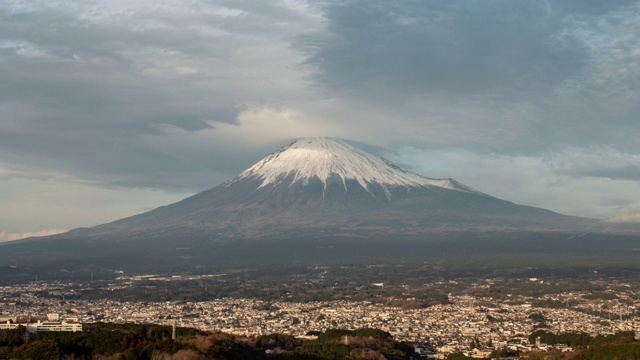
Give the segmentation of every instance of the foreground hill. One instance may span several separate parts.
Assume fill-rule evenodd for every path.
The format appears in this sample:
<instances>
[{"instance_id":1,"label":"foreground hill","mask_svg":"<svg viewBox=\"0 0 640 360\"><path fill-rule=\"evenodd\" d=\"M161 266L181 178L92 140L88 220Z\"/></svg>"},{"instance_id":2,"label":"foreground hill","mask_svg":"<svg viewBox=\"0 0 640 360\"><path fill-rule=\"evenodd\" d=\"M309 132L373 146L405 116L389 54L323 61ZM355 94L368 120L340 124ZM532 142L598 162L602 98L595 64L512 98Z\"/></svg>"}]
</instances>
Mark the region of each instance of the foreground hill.
<instances>
[{"instance_id":1,"label":"foreground hill","mask_svg":"<svg viewBox=\"0 0 640 360\"><path fill-rule=\"evenodd\" d=\"M81 332L57 332L39 333L35 338L25 342L24 329L0 330L0 359L72 359L76 360L107 359L163 360L254 359L362 360L373 359L406 360L418 357L413 344L395 341L389 333L381 330L368 328L351 330L331 329L313 334L314 339L302 339L286 334L273 334L256 337L240 336L219 332L205 332L190 328L176 328L176 338L172 340L172 330L170 326L152 325L98 323L86 325L91 331ZM534 343L538 335L550 344L557 344L561 341L578 349L569 353L543 352L521 353L504 348L491 352L491 358L515 356L525 359L569 359L592 360L640 359L640 346L632 331L594 337L587 334L553 334L540 331L529 335L530 343ZM474 359L459 352L447 355L448 360Z\"/></svg>"}]
</instances>

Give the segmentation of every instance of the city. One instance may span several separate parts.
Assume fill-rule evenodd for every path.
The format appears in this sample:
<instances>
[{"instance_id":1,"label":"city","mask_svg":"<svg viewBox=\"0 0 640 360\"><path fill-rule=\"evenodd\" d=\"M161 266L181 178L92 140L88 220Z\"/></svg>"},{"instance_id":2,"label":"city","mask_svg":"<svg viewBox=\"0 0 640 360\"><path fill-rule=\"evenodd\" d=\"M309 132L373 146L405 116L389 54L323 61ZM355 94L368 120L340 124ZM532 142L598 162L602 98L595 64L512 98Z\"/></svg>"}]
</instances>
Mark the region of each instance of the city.
<instances>
[{"instance_id":1,"label":"city","mask_svg":"<svg viewBox=\"0 0 640 360\"><path fill-rule=\"evenodd\" d=\"M0 360L416 360L421 359L640 360L640 44L640 0L591 1L291 0L251 1L207 0L92 0L3 0L0 9Z\"/></svg>"},{"instance_id":2,"label":"city","mask_svg":"<svg viewBox=\"0 0 640 360\"><path fill-rule=\"evenodd\" d=\"M457 352L476 357L488 357L492 350L505 348L520 353L551 350L568 351L572 349L565 345L550 346L529 341L528 336L540 328L553 333L587 333L593 336L613 334L622 331L638 331L640 327L640 297L637 290L629 284L617 283L617 289L628 288L627 292L608 290L595 297L591 292L565 292L535 296L506 294L507 300L497 302L495 298L448 293L448 303L413 309L370 302L345 300L300 302L280 301L267 301L255 298L224 298L201 301L178 300L157 302L104 299L82 300L73 298L79 287L98 287L116 293L139 282L176 282L176 277L154 276L123 277L114 280L80 284L60 281L37 281L17 286L0 287L0 321L5 327L31 321L56 319L64 323L89 324L98 322L173 325L246 336L268 335L277 333L303 337L330 329L376 328L390 333L396 341L410 341L434 358ZM472 289L482 289L502 280L487 279L469 284ZM199 282L207 275L179 278L183 281ZM544 284L544 280L530 278L523 281L536 284ZM384 287L381 282L375 287Z\"/></svg>"}]
</instances>

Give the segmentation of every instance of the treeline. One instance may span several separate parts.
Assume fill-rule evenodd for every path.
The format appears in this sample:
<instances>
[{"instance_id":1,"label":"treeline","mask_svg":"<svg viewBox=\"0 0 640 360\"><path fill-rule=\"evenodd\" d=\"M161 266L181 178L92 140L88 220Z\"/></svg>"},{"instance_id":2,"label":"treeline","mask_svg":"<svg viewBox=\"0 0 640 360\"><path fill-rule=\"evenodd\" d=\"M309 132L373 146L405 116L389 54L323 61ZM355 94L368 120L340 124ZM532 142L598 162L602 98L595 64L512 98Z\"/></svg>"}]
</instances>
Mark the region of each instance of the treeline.
<instances>
[{"instance_id":1,"label":"treeline","mask_svg":"<svg viewBox=\"0 0 640 360\"><path fill-rule=\"evenodd\" d=\"M634 340L633 332L621 334L623 336L611 335L612 338L595 339L593 344L587 349L578 353L573 359L576 360L615 360L619 359L630 360L640 360L640 343Z\"/></svg>"},{"instance_id":2,"label":"treeline","mask_svg":"<svg viewBox=\"0 0 640 360\"><path fill-rule=\"evenodd\" d=\"M594 338L590 335L586 333L568 333L556 334L542 330L538 330L533 333L528 337L529 343L533 344L536 343L536 339L539 337L541 343L552 345L561 344L565 344L572 347L585 347L591 344Z\"/></svg>"},{"instance_id":3,"label":"treeline","mask_svg":"<svg viewBox=\"0 0 640 360\"><path fill-rule=\"evenodd\" d=\"M323 333L318 333L318 339L313 341L304 341L301 346L291 351L279 353L283 359L306 359L310 360L323 359L385 359L396 360L407 359L415 352L412 344L395 342L389 333L376 329L364 328L353 330L342 330L336 329L328 330Z\"/></svg>"},{"instance_id":4,"label":"treeline","mask_svg":"<svg viewBox=\"0 0 640 360\"><path fill-rule=\"evenodd\" d=\"M86 332L42 332L35 335L29 335L24 327L11 330L0 330L0 360L9 359L94 359L99 356L106 356L105 359L151 359L153 353L175 353L183 348L180 343L171 341L172 328L167 326L129 324L119 325L113 324L99 323L91 326L91 330ZM175 334L184 337L205 334L195 329L178 327Z\"/></svg>"},{"instance_id":5,"label":"treeline","mask_svg":"<svg viewBox=\"0 0 640 360\"><path fill-rule=\"evenodd\" d=\"M176 328L176 340L172 340L171 327L155 325L113 324L96 324L89 332L62 332L40 333L34 339L27 336L24 328L12 330L0 330L0 360L18 359L61 360L195 360L218 359L307 359L311 360L336 359L408 359L413 352L413 345L395 342L389 333L374 329L342 330L329 330L323 333L317 333L318 340L305 340L282 334L275 334L257 337L236 336L219 332L207 333L188 328Z\"/></svg>"},{"instance_id":6,"label":"treeline","mask_svg":"<svg viewBox=\"0 0 640 360\"><path fill-rule=\"evenodd\" d=\"M533 343L538 335L542 343L551 344L566 344L573 347L578 347L580 348L570 354L557 353L555 354L531 354L526 359L535 360L549 359L558 360L570 359L573 360L640 360L640 342L635 339L635 333L632 331L620 332L610 335L600 335L593 337L587 334L582 333L578 334L553 334L540 330L530 335L529 340Z\"/></svg>"},{"instance_id":7,"label":"treeline","mask_svg":"<svg viewBox=\"0 0 640 360\"><path fill-rule=\"evenodd\" d=\"M61 332L39 333L35 338L27 336L25 327L12 330L0 330L0 360L16 359L21 360L33 359L44 360L196 360L219 359L279 359L336 360L379 359L406 360L415 353L412 344L396 342L388 332L369 328L353 330L332 329L325 332L314 332L307 334L317 336L316 340L303 339L283 334L276 334L254 337L238 336L217 332L204 332L189 328L176 327L176 340L172 340L172 330L170 326L126 324L122 325L98 323L85 332ZM565 359L580 360L640 360L640 344L632 331L603 336L591 336L587 334L554 334L541 330L533 333L528 339L533 343L538 336L542 342L549 344L566 344L578 349L570 354L552 353L527 354L526 359L534 360L547 359L561 360ZM448 359L454 360L468 359L461 354L451 354Z\"/></svg>"},{"instance_id":8,"label":"treeline","mask_svg":"<svg viewBox=\"0 0 640 360\"><path fill-rule=\"evenodd\" d=\"M552 345L561 344L565 344L572 347L585 347L593 345L595 346L599 345L619 343L635 343L635 334L633 331L619 332L615 334L607 335L599 335L594 337L586 333L569 333L555 334L542 330L538 330L530 335L528 338L531 344L535 343L536 339L539 337L541 343Z\"/></svg>"}]
</instances>

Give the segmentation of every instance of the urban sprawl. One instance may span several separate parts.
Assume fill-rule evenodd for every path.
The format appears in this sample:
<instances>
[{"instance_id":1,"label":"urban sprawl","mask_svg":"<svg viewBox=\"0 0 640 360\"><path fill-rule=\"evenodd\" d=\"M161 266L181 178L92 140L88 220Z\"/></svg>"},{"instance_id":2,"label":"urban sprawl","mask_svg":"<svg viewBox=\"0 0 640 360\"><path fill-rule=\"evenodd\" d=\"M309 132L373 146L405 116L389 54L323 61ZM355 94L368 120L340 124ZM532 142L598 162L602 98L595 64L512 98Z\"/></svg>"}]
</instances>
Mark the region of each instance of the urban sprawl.
<instances>
[{"instance_id":1,"label":"urban sprawl","mask_svg":"<svg viewBox=\"0 0 640 360\"><path fill-rule=\"evenodd\" d=\"M506 347L517 351L548 350L548 345L528 341L527 336L539 328L555 333L587 333L593 335L604 335L624 331L640 331L640 301L635 291L617 291L614 299L588 299L588 293L576 292L544 295L536 298L513 294L513 301L497 302L492 298L463 295L449 295L449 304L441 304L418 309L405 309L367 302L331 301L298 303L292 302L267 302L256 299L224 298L201 302L176 301L162 302L128 302L102 299L94 300L65 299L72 291L73 282L38 282L21 285L0 287L0 329L30 324L88 324L100 322L174 325L249 336L281 333L305 337L311 332L336 328L341 329L374 328L389 332L397 341L409 341L431 350L429 357L437 358L453 352L460 352L479 357L487 356L493 349ZM551 308L534 306L534 299L568 306ZM111 290L115 292L135 279L110 283ZM572 350L568 347L555 345L558 350ZM38 296L44 291L48 293L47 297ZM66 329L79 329L68 325ZM528 279L524 281L540 281L537 279Z\"/></svg>"}]
</instances>

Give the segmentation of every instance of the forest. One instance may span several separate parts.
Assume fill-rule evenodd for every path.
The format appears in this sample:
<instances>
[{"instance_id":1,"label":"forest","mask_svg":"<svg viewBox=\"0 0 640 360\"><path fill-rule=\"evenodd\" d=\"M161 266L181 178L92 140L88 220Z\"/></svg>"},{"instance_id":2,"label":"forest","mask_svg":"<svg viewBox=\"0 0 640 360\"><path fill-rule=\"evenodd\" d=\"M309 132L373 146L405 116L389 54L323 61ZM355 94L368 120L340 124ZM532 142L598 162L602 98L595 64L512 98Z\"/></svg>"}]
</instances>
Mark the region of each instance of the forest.
<instances>
[{"instance_id":1,"label":"forest","mask_svg":"<svg viewBox=\"0 0 640 360\"><path fill-rule=\"evenodd\" d=\"M34 337L29 337L23 328L12 330L0 330L0 359L77 360L190 360L223 359L308 359L312 360L333 359L407 359L414 349L411 344L395 342L389 333L374 329L342 330L329 330L323 333L313 334L316 340L305 340L282 334L274 334L256 337L237 336L218 332L203 332L188 328L176 328L176 339L172 340L172 328L167 326L127 324L120 325L100 323L92 326L89 331L79 332L61 332L39 333Z\"/></svg>"},{"instance_id":2,"label":"forest","mask_svg":"<svg viewBox=\"0 0 640 360\"><path fill-rule=\"evenodd\" d=\"M273 334L254 337L240 336L217 332L204 332L192 328L176 327L174 340L171 327L158 325L96 323L88 327L88 331L78 332L51 332L28 336L24 327L12 330L0 330L0 360L18 359L59 360L197 360L220 359L264 359L351 360L364 359L379 360L386 359L395 360L419 358L412 344L395 341L389 333L375 329L358 329L354 330L332 329L322 332L312 332L304 339L284 334ZM572 353L548 352L518 354L521 359L536 360L640 360L640 345L633 332L620 332L613 335L593 337L587 334L553 334L539 329L528 337L533 344L538 336L541 342L548 344L566 344L575 348ZM515 355L505 351L494 351L490 358L502 358ZM447 360L473 359L460 353L447 355Z\"/></svg>"}]
</instances>

